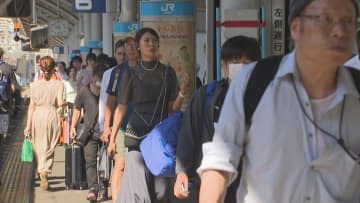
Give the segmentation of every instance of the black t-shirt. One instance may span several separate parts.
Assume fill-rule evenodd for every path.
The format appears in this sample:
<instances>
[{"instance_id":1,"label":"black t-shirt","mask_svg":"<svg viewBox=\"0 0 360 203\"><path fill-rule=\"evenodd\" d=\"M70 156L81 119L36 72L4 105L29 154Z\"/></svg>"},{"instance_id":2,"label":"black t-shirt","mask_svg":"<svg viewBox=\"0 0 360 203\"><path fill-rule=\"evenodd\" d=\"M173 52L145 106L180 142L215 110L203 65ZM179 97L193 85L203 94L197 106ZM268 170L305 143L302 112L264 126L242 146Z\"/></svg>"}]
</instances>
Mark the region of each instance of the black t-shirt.
<instances>
[{"instance_id":1,"label":"black t-shirt","mask_svg":"<svg viewBox=\"0 0 360 203\"><path fill-rule=\"evenodd\" d=\"M75 100L74 104L75 108L80 109L84 108L84 123L85 123L90 126L95 124L94 130L98 131L99 130L99 126L97 120L98 112L98 108L99 96L94 95L91 91L89 86L84 86L86 87L81 88L76 97Z\"/></svg>"},{"instance_id":2,"label":"black t-shirt","mask_svg":"<svg viewBox=\"0 0 360 203\"><path fill-rule=\"evenodd\" d=\"M175 71L172 68L160 63L156 69L152 70L146 70L138 64L135 68L131 68L125 72L121 81L119 97L118 99L119 103L127 105L130 103L134 106L134 112L129 121L128 126L135 130L138 134L143 135L153 128L156 124L160 122L161 116L163 120L167 117L169 102L174 101L178 95L179 87L177 80ZM163 84L166 80L166 85ZM163 92L166 92L164 97Z\"/></svg>"}]
</instances>

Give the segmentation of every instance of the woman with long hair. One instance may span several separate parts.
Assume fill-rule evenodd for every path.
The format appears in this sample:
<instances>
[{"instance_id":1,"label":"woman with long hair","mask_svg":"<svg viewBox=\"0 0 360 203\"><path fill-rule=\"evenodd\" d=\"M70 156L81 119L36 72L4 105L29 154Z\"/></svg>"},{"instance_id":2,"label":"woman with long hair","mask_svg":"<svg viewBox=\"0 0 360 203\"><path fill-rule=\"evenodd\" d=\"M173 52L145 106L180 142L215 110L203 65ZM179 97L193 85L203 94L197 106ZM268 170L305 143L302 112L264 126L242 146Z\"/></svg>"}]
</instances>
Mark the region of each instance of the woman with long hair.
<instances>
[{"instance_id":1,"label":"woman with long hair","mask_svg":"<svg viewBox=\"0 0 360 203\"><path fill-rule=\"evenodd\" d=\"M40 179L40 187L44 190L48 190L49 187L47 177L49 173L51 173L54 160L54 152L60 133L60 122L59 118L62 107L64 103L63 98L64 86L62 81L53 79L53 75L55 74L55 61L49 56L45 56L40 59L40 69L44 77L34 82L30 86L30 102L28 110L26 126L24 130L24 135L26 136L31 135L31 138L34 148L35 159L37 164L37 169Z\"/></svg>"},{"instance_id":2,"label":"woman with long hair","mask_svg":"<svg viewBox=\"0 0 360 203\"><path fill-rule=\"evenodd\" d=\"M144 161L139 149L139 145L141 141L146 135L150 131L162 120L166 118L168 114L180 111L183 101L186 88L189 82L183 83L181 88L179 88L175 72L172 68L160 63L157 56L159 47L159 35L152 28L143 28L135 35L135 42L141 57L136 67L128 69L124 74L121 82L118 103L114 116L113 129L110 140L108 151L111 156L115 151L115 138L119 128L124 118L129 104L133 106L134 110L128 122L125 134L125 146L129 149L125 156L125 169L121 185L121 189L116 202L127 203L145 202L143 203L165 202L167 197L167 180L163 178L155 177L151 174L145 165Z\"/></svg>"}]
</instances>

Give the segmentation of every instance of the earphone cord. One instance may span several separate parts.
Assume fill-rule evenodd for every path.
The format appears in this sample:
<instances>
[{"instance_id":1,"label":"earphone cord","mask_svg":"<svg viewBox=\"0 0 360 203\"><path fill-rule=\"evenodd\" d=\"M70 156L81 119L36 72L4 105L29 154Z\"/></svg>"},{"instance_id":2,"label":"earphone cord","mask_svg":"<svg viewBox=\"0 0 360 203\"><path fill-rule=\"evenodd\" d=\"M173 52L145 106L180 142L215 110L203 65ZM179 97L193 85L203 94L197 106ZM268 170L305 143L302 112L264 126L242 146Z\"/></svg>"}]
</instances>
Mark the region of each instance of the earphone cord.
<instances>
[{"instance_id":1,"label":"earphone cord","mask_svg":"<svg viewBox=\"0 0 360 203\"><path fill-rule=\"evenodd\" d=\"M291 77L292 84L297 98L297 100L302 111L305 116L315 127L317 129L323 133L336 141L336 142L354 161L359 162L358 158L355 157L345 145L344 141L341 135L342 129L343 118L345 103L345 94L344 96L341 109L339 125L339 138L338 138L322 128L313 120L310 117L306 112L306 111L300 100L300 97L295 84L294 79L295 78Z\"/></svg>"}]
</instances>

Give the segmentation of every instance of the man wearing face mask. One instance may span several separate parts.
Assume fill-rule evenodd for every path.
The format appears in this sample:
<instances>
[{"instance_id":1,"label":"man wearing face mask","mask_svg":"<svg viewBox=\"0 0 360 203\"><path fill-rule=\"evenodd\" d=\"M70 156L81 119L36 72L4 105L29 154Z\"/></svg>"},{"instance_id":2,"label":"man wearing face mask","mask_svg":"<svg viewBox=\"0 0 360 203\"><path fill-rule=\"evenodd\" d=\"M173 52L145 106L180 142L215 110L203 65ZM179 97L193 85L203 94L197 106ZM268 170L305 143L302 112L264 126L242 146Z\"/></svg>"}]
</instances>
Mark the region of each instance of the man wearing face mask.
<instances>
[{"instance_id":1,"label":"man wearing face mask","mask_svg":"<svg viewBox=\"0 0 360 203\"><path fill-rule=\"evenodd\" d=\"M93 134L89 136L87 140L84 144L84 153L86 168L86 174L89 191L87 196L87 200L92 201L96 201L99 188L98 182L97 167L97 156L98 146L100 142L99 133L99 125L97 121L98 113L98 106L102 76L105 69L105 64L97 64L93 70L91 82L90 84L82 88L78 93L75 99L70 134L73 138L76 134L76 128L80 118L81 110L84 110L84 123L93 128Z\"/></svg>"},{"instance_id":2,"label":"man wearing face mask","mask_svg":"<svg viewBox=\"0 0 360 203\"><path fill-rule=\"evenodd\" d=\"M219 81L215 81L216 85L212 95L208 100L206 94L207 94L208 84L198 89L193 96L183 116L182 125L178 137L176 168L177 177L174 186L174 195L180 199L185 199L189 202L198 202L198 194L200 180L195 170L199 167L202 157L202 152L201 147L203 143L211 141L214 133L214 124L217 122L228 87L231 80L242 66L241 64L246 64L260 59L260 47L255 39L243 36L237 36L227 40L223 45L221 51L221 59L223 79ZM236 196L233 192L229 192L227 202L235 202L230 200Z\"/></svg>"}]
</instances>

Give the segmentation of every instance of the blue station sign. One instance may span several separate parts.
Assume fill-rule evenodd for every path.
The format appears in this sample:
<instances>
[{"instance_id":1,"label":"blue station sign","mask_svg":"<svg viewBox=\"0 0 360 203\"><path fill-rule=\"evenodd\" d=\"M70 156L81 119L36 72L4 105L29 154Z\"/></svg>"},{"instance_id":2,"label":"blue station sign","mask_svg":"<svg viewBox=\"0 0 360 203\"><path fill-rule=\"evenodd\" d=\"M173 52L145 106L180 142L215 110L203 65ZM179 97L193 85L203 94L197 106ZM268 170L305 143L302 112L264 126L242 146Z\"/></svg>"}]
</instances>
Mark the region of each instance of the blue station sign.
<instances>
[{"instance_id":1,"label":"blue station sign","mask_svg":"<svg viewBox=\"0 0 360 203\"><path fill-rule=\"evenodd\" d=\"M186 2L171 2L173 1L167 2L154 2L142 1L141 3L140 10L140 14L142 17L149 16L194 16L195 12L195 6L193 2L192 1Z\"/></svg>"},{"instance_id":2,"label":"blue station sign","mask_svg":"<svg viewBox=\"0 0 360 203\"><path fill-rule=\"evenodd\" d=\"M124 33L137 32L140 28L140 23L138 22L114 22L113 25L113 32L116 33Z\"/></svg>"}]
</instances>

